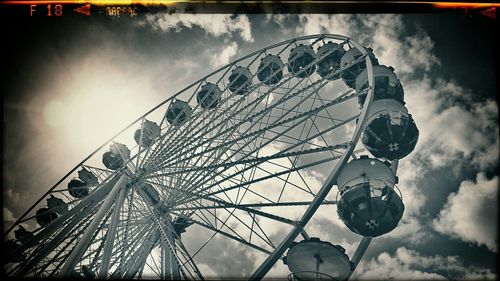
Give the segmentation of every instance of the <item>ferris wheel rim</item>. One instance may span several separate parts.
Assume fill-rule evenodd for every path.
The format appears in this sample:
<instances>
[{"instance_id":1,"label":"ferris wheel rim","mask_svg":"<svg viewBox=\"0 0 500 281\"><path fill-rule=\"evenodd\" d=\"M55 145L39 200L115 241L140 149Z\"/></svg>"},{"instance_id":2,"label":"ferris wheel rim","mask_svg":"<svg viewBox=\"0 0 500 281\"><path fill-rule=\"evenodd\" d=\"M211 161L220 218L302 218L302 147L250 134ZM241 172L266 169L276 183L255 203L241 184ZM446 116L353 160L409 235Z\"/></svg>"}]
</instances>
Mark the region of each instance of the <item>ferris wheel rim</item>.
<instances>
[{"instance_id":1,"label":"ferris wheel rim","mask_svg":"<svg viewBox=\"0 0 500 281\"><path fill-rule=\"evenodd\" d=\"M341 167L345 165L351 156L356 145L361 135L364 124L367 118L367 113L370 105L373 99L374 89L374 78L372 64L370 57L363 46L357 42L349 38L349 40L365 57L368 80L368 92L352 138L351 144L340 160L337 163L321 188L307 210L303 215L300 221L275 250L254 272L249 279L252 280L261 280L284 253L288 247L302 231L319 207L335 183L337 177L341 170Z\"/></svg>"},{"instance_id":2,"label":"ferris wheel rim","mask_svg":"<svg viewBox=\"0 0 500 281\"><path fill-rule=\"evenodd\" d=\"M290 39L256 51L232 62L216 70L193 83L162 102L141 116L100 146L93 152L85 158L62 178L37 201L23 216L18 219L4 235L8 234L24 217L27 214L60 184L89 159L97 153L104 147L125 131L145 118L145 117L170 101L174 99L182 93L201 82L206 81L207 78L225 69L229 69L237 63L251 56L261 53L265 50L286 44L292 42L300 40L317 39L332 39L343 40L353 44L365 57L368 73L369 85L373 85L373 77L371 61L364 48L349 37L338 35L309 35ZM362 112L359 116L358 123L353 138L357 141L352 141L347 151L343 155L342 161L346 162L351 156L355 146L359 139L361 132L360 128L362 127L368 107L373 97L373 87L369 87L368 94ZM112 175L116 175L124 173L123 170L113 171ZM302 220L300 224L304 223Z\"/></svg>"}]
</instances>

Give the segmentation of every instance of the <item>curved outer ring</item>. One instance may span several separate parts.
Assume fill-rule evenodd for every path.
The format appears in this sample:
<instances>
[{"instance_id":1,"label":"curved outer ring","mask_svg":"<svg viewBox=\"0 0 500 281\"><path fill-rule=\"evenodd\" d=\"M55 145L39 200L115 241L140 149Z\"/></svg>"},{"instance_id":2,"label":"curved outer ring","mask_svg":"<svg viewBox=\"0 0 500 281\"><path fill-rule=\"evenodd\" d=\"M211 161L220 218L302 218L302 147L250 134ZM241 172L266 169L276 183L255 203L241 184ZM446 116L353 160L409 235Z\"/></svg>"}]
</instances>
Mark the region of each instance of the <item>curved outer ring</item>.
<instances>
[{"instance_id":1,"label":"curved outer ring","mask_svg":"<svg viewBox=\"0 0 500 281\"><path fill-rule=\"evenodd\" d=\"M295 227L274 251L254 273L250 278L252 280L259 280L263 278L275 263L283 254L296 237L302 232L305 226L319 207L334 184L340 172L340 168L346 164L354 149L354 148L360 137L364 126L367 112L373 96L373 71L371 61L364 47L357 42L345 36L333 34L317 34L293 38L258 50L228 64L214 71L189 85L183 89L162 102L138 118L109 139L86 157L58 181L27 210L4 234L5 236L15 228L26 216L36 206L62 182L67 178L83 164L119 135L144 118L165 104L197 84L204 81L209 77L230 67L243 60L276 47L295 41L313 39L321 40L327 38L346 41L350 43L360 51L365 57L366 64L368 75L369 90L353 136L349 147L326 180L315 198L306 211L301 219Z\"/></svg>"},{"instance_id":2,"label":"curved outer ring","mask_svg":"<svg viewBox=\"0 0 500 281\"><path fill-rule=\"evenodd\" d=\"M314 199L305 212L300 220L294 228L282 242L278 245L274 251L249 278L251 280L258 280L262 279L283 254L289 246L302 231L321 204L335 183L337 178L340 173L342 167L346 164L352 153L360 137L366 121L366 114L373 97L374 88L373 87L373 81L374 81L372 64L367 52L362 45L351 39L340 35L328 35L335 39L347 40L355 46L365 57L368 79L368 84L369 90L366 98L354 133L349 148L334 168L324 183Z\"/></svg>"}]
</instances>

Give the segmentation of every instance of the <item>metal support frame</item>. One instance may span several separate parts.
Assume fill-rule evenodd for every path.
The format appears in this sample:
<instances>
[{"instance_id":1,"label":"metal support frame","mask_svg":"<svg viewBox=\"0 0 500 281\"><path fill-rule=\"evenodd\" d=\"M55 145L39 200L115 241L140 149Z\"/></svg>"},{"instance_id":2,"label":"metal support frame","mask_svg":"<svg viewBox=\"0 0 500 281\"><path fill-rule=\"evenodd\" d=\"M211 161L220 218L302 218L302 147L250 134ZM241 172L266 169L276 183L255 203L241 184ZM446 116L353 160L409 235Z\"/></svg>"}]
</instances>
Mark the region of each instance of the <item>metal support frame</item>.
<instances>
[{"instance_id":1,"label":"metal support frame","mask_svg":"<svg viewBox=\"0 0 500 281\"><path fill-rule=\"evenodd\" d=\"M123 276L124 279L132 279L139 271L143 267L147 260L149 254L153 248L158 242L160 238L160 230L153 230L149 238L145 241L143 243L139 249L135 253L133 258L129 260L129 265L125 268L127 270Z\"/></svg>"},{"instance_id":2,"label":"metal support frame","mask_svg":"<svg viewBox=\"0 0 500 281\"><path fill-rule=\"evenodd\" d=\"M346 279L347 281L351 277L354 272L367 249L372 239L371 237L363 237L358 246L351 260L352 266L351 265L351 270L349 275Z\"/></svg>"},{"instance_id":3,"label":"metal support frame","mask_svg":"<svg viewBox=\"0 0 500 281\"><path fill-rule=\"evenodd\" d=\"M39 261L65 239L67 234L87 216L91 213L92 209L98 204L116 182L116 179L112 179L107 183L84 199L76 206L42 230L12 253L14 255L23 251L40 243L55 233L55 231L65 223L66 223L65 227L48 242L45 240L45 244L43 248L35 253L31 260L21 267L13 272L11 272L17 276L21 276L33 269Z\"/></svg>"},{"instance_id":4,"label":"metal support frame","mask_svg":"<svg viewBox=\"0 0 500 281\"><path fill-rule=\"evenodd\" d=\"M28 248L32 247L36 245L41 241L46 238L53 234L66 220L71 219L73 220L72 216L79 216L84 209L89 206L93 206L102 200L102 199L109 190L112 187L110 186L115 184L116 180L112 179L107 183L94 192L90 194L85 198L77 205L47 226L34 236L19 247L14 254L21 252Z\"/></svg>"},{"instance_id":5,"label":"metal support frame","mask_svg":"<svg viewBox=\"0 0 500 281\"><path fill-rule=\"evenodd\" d=\"M60 232L52 239L48 243L44 244L44 247L38 251L35 252L33 257L25 264L20 268L13 273L17 276L22 276L27 273L31 271L48 253L54 249L66 238L67 234L71 231L87 216L91 213L92 209L98 203L93 201L93 204L89 204L87 207L82 209L81 212L74 216L68 223L61 232Z\"/></svg>"},{"instance_id":6,"label":"metal support frame","mask_svg":"<svg viewBox=\"0 0 500 281\"><path fill-rule=\"evenodd\" d=\"M58 275L58 276L62 277L69 276L72 271L89 245L92 236L96 230L100 222L104 216L109 210L113 203L117 194L125 185L128 178L127 176L123 174L107 196L88 228L86 230L81 239L78 243L73 249L71 253Z\"/></svg>"},{"instance_id":7,"label":"metal support frame","mask_svg":"<svg viewBox=\"0 0 500 281\"><path fill-rule=\"evenodd\" d=\"M162 279L167 280L178 280L180 277L179 265L177 263L176 258L171 252L168 244L175 245L174 236L173 238L172 233L167 233L169 234L167 239L169 239L169 243L165 243L167 242L162 239L160 244L161 246L161 261ZM176 251L174 248L172 251Z\"/></svg>"},{"instance_id":8,"label":"metal support frame","mask_svg":"<svg viewBox=\"0 0 500 281\"><path fill-rule=\"evenodd\" d=\"M118 268L111 274L110 279L118 279L123 277L129 270L133 262L137 259L138 253L143 246L145 242L141 243L137 242L142 239L146 239L151 232L152 226L147 226L140 230L137 236L132 239L128 245L127 243L128 254L126 259L122 259L118 264ZM134 246L139 245L136 247Z\"/></svg>"},{"instance_id":9,"label":"metal support frame","mask_svg":"<svg viewBox=\"0 0 500 281\"><path fill-rule=\"evenodd\" d=\"M125 199L126 188L122 188L118 187L120 188L120 192L114 206L113 213L111 220L111 224L106 235L106 239L104 251L98 275L98 278L103 279L107 277L108 272L110 264L111 256L115 239L116 231L118 225L121 208Z\"/></svg>"},{"instance_id":10,"label":"metal support frame","mask_svg":"<svg viewBox=\"0 0 500 281\"><path fill-rule=\"evenodd\" d=\"M91 222L86 229L82 229L83 235L69 255L58 276L67 276L71 274L89 246L104 217L109 216L114 203L114 208L104 245L105 246L98 275L101 278L106 278L110 267L113 246L119 221L121 207L125 199L127 175L123 174L104 185L95 193L90 195L64 215L36 235L28 243L31 247L53 235L61 227L67 224L48 244L56 246L58 241L62 241L79 221L79 218L85 218L91 213L89 209L102 203L99 209L92 218L86 220ZM352 44L365 55L369 86L366 100L350 145L332 171L318 193L294 228L250 278L254 280L262 279L300 233L307 238L304 228L322 203L335 183L342 168L351 156L363 129L369 105L373 97L373 75L371 61L365 49L358 43L344 36L336 35L311 35L292 39L270 46L263 50L271 49L289 43L282 51L298 40L331 38L345 41ZM172 271L172 261L178 267L178 260L176 256L174 238L170 237L173 233L165 240L165 232L173 226L171 221L161 223L157 221L159 229L153 230L138 248L134 250L127 262L123 271L118 270L118 274L127 278L132 278L142 271L151 250L160 243L162 253L161 268L161 278L167 278ZM223 70L227 72L238 62L257 54L256 59L263 53L259 50L248 55L211 73L182 90L149 111L113 137L91 154L57 183L47 194L53 190L76 169L112 140L134 124L165 104L190 89L193 85L200 84L209 77ZM351 273L352 274L369 245L372 238L364 237L361 241L352 260L354 264ZM40 252L35 254L39 262L45 255ZM42 251L50 252L55 246L43 247ZM252 163L266 158L261 158L246 160ZM396 160L391 168L395 171L398 164ZM222 201L218 202L228 206L232 204ZM21 217L22 218L27 215L34 206ZM251 206L244 206L239 209L247 209ZM36 265L35 261L31 259L30 264ZM16 224L14 224L6 233L10 232ZM278 155L274 157L284 157L289 155ZM181 277L179 269L176 278ZM243 137L252 137L252 133ZM26 244L21 248L29 248ZM169 255L170 261L166 254L171 251ZM130 168L127 172L133 173ZM262 212L257 214L261 215L266 214ZM220 164L214 164L212 168ZM182 246L178 252L182 252ZM41 202L42 198L36 202Z\"/></svg>"}]
</instances>

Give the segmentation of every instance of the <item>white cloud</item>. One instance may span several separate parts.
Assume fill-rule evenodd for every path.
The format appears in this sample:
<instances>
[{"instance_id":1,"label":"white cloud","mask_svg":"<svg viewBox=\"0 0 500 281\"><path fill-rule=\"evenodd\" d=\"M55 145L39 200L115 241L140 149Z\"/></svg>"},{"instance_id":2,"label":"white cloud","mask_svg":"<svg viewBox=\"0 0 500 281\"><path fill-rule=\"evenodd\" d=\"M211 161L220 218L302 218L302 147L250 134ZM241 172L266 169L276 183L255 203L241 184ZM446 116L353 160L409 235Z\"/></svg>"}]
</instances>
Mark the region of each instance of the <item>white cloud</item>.
<instances>
[{"instance_id":1,"label":"white cloud","mask_svg":"<svg viewBox=\"0 0 500 281\"><path fill-rule=\"evenodd\" d=\"M460 159L462 165L464 158L481 170L498 162L498 108L495 101L487 101L480 103L469 103L467 108L463 105L455 105L453 100L460 98L467 98L469 92L453 82L441 80L432 81L427 77L421 80L405 81L405 88L407 107L412 114L420 131L419 141L416 148L415 153L419 153L425 159L435 168L450 165Z\"/></svg>"},{"instance_id":2,"label":"white cloud","mask_svg":"<svg viewBox=\"0 0 500 281\"><path fill-rule=\"evenodd\" d=\"M388 237L393 238L400 239L413 245L420 245L428 241L431 236L428 232L426 232L423 226L420 221L416 216L410 215L404 215L397 227L392 231L383 237Z\"/></svg>"},{"instance_id":3,"label":"white cloud","mask_svg":"<svg viewBox=\"0 0 500 281\"><path fill-rule=\"evenodd\" d=\"M315 14L308 15L300 15L299 18L300 23L296 31L297 33L307 35L325 33L337 34L342 35L348 35L350 27L350 23L351 15L337 15ZM283 22L283 18L278 17L277 20L279 23Z\"/></svg>"},{"instance_id":4,"label":"white cloud","mask_svg":"<svg viewBox=\"0 0 500 281\"><path fill-rule=\"evenodd\" d=\"M421 255L417 252L400 246L393 255L384 252L367 262L361 263L354 274L353 279L377 280L382 279L408 280L437 279L470 279L474 280L481 279L495 279L495 274L488 269L480 268L472 266L465 266L458 256L434 256L430 257Z\"/></svg>"},{"instance_id":5,"label":"white cloud","mask_svg":"<svg viewBox=\"0 0 500 281\"><path fill-rule=\"evenodd\" d=\"M466 181L462 182L457 193L452 193L448 198L448 202L439 214L438 218L433 221L434 228L441 233L480 245L485 245L492 251L497 251L496 225L497 219L497 199L498 177L488 180L484 173L478 173L476 181Z\"/></svg>"},{"instance_id":6,"label":"white cloud","mask_svg":"<svg viewBox=\"0 0 500 281\"><path fill-rule=\"evenodd\" d=\"M4 207L3 208L3 216L4 224L6 224L10 225L14 223L16 219L13 214L8 208Z\"/></svg>"},{"instance_id":7,"label":"white cloud","mask_svg":"<svg viewBox=\"0 0 500 281\"><path fill-rule=\"evenodd\" d=\"M217 67L219 67L228 64L232 58L236 55L238 48L238 44L235 42L231 42L233 43L227 44L225 46L220 53L215 53L211 58L211 62L212 66Z\"/></svg>"},{"instance_id":8,"label":"white cloud","mask_svg":"<svg viewBox=\"0 0 500 281\"><path fill-rule=\"evenodd\" d=\"M451 100L462 99L468 99L469 92L453 82L441 80L432 81L426 77L421 80L412 80L404 81L407 106L415 121L420 131L419 141L414 152L400 162L398 173L400 180L399 186L402 193L405 206L405 213L398 227L387 236L404 239L411 243L422 243L428 240L431 236L423 226L418 218L427 202L434 199L426 196L422 191L422 184L426 184L425 177L428 172L436 168L451 167L457 172L461 166L467 166L481 170L491 168L498 160L498 109L494 101L488 101L481 103L468 102L468 107L457 104ZM474 217L461 217L460 221L464 224L474 224ZM491 225L496 228L496 220L492 220Z\"/></svg>"},{"instance_id":9,"label":"white cloud","mask_svg":"<svg viewBox=\"0 0 500 281\"><path fill-rule=\"evenodd\" d=\"M15 204L19 203L20 195L20 193L15 191L11 188L7 188L4 192L4 200L6 200L7 201L3 203L5 203Z\"/></svg>"},{"instance_id":10,"label":"white cloud","mask_svg":"<svg viewBox=\"0 0 500 281\"><path fill-rule=\"evenodd\" d=\"M472 91L462 88L456 81L446 81L437 77L431 79L426 73L441 62L434 54L434 43L427 33L417 27L417 32L408 34L401 15L299 15L301 26L297 28L296 33L312 34L326 32L346 35L363 44L372 47L376 56L381 64L393 66L404 87L406 105L413 116L420 131L419 141L414 152L400 162L398 173L400 180L399 186L405 203L405 212L399 226L386 237L401 239L412 244L420 244L432 237L422 224L420 217L424 207L430 199L422 192L422 185L425 181L425 176L431 169L443 167L459 167L465 164L480 170L490 168L498 162L499 133L498 126L498 108L494 100L474 104ZM421 73L424 78L419 80L414 77L414 73ZM283 22L283 18L276 18L277 23ZM496 228L496 220L491 225Z\"/></svg>"},{"instance_id":11,"label":"white cloud","mask_svg":"<svg viewBox=\"0 0 500 281\"><path fill-rule=\"evenodd\" d=\"M414 71L419 70L429 71L432 66L439 64L439 60L433 55L433 42L428 35L421 31L412 36L401 36L406 33L401 15L376 15L372 16L362 17L363 29L373 30L373 34L370 37L363 40L372 47L376 56L381 64L393 66L397 74L401 75L406 74L413 74ZM369 34L372 32L367 32L364 34Z\"/></svg>"},{"instance_id":12,"label":"white cloud","mask_svg":"<svg viewBox=\"0 0 500 281\"><path fill-rule=\"evenodd\" d=\"M401 15L388 14L378 15L314 15L301 15L299 18L301 24L296 30L298 34L307 34L330 33L344 35L349 37L368 47L372 47L376 56L381 64L393 66L398 75L412 74L417 70L429 71L434 66L440 64L439 60L433 53L434 42L426 33L420 30L415 34L411 36L402 36L407 33ZM274 20L280 24L284 19L278 17Z\"/></svg>"},{"instance_id":13,"label":"white cloud","mask_svg":"<svg viewBox=\"0 0 500 281\"><path fill-rule=\"evenodd\" d=\"M231 278L248 276L252 273L255 267L255 257L254 252L247 247L245 247L225 237L215 236L206 248L207 251L198 255L197 260L200 264L204 264L206 269L210 269L205 277L233 277ZM211 274L216 273L214 276L207 276Z\"/></svg>"},{"instance_id":14,"label":"white cloud","mask_svg":"<svg viewBox=\"0 0 500 281\"><path fill-rule=\"evenodd\" d=\"M178 32L185 28L193 28L193 26L197 26L203 29L210 35L218 37L225 35L232 35L232 33L238 33L242 39L248 42L253 42L253 38L252 34L250 21L246 15L239 15L235 16L220 14L190 14L176 13L172 14L164 13L165 14L147 15L145 21L139 23L143 25L149 24L154 28L161 31L173 31Z\"/></svg>"},{"instance_id":15,"label":"white cloud","mask_svg":"<svg viewBox=\"0 0 500 281\"><path fill-rule=\"evenodd\" d=\"M13 214L8 208L4 207L3 208L3 225L5 230L6 230L14 224L17 219L18 218L15 218ZM14 239L14 232L12 231L7 235L6 239Z\"/></svg>"}]
</instances>

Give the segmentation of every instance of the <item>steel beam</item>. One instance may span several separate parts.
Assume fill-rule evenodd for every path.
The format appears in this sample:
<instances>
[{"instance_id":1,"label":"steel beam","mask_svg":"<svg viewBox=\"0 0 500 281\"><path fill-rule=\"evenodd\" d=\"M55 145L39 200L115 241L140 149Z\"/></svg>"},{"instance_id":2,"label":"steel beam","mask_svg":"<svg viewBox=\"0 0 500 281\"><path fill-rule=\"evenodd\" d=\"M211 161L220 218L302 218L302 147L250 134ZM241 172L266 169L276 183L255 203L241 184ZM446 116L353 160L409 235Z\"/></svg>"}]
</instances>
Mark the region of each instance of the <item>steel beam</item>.
<instances>
[{"instance_id":1,"label":"steel beam","mask_svg":"<svg viewBox=\"0 0 500 281\"><path fill-rule=\"evenodd\" d=\"M114 206L113 214L111 219L111 223L106 235L105 247L98 275L98 278L103 279L107 278L107 274L108 274L113 247L115 239L116 231L118 225L120 212L124 201L125 197L126 188L120 188L120 192Z\"/></svg>"},{"instance_id":2,"label":"steel beam","mask_svg":"<svg viewBox=\"0 0 500 281\"><path fill-rule=\"evenodd\" d=\"M351 267L351 271L346 281L351 277L359 263L367 249L372 239L371 237L363 237L358 246L358 247L351 260L352 265Z\"/></svg>"},{"instance_id":3,"label":"steel beam","mask_svg":"<svg viewBox=\"0 0 500 281\"><path fill-rule=\"evenodd\" d=\"M88 228L86 230L81 239L72 251L69 257L62 268L58 275L58 276L62 277L69 276L72 271L89 245L91 241L92 236L96 230L99 224L112 205L118 192L124 187L128 179L127 175L122 175L118 181L107 196Z\"/></svg>"}]
</instances>

